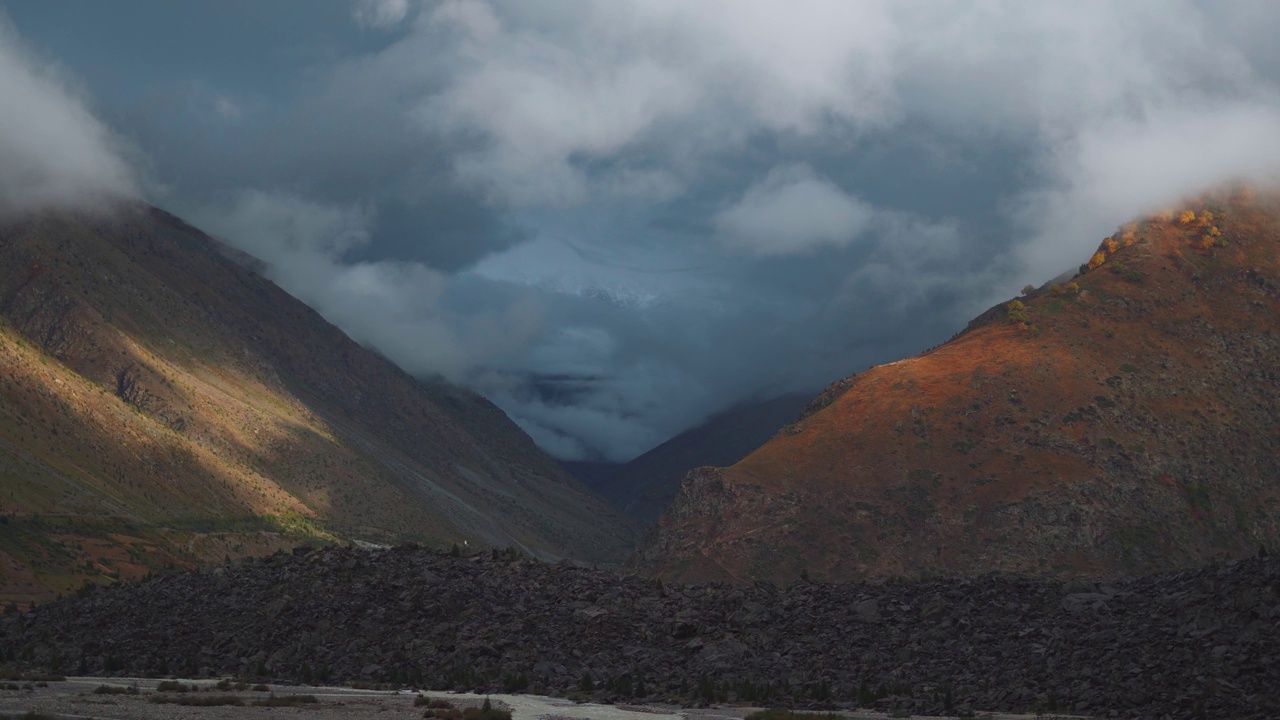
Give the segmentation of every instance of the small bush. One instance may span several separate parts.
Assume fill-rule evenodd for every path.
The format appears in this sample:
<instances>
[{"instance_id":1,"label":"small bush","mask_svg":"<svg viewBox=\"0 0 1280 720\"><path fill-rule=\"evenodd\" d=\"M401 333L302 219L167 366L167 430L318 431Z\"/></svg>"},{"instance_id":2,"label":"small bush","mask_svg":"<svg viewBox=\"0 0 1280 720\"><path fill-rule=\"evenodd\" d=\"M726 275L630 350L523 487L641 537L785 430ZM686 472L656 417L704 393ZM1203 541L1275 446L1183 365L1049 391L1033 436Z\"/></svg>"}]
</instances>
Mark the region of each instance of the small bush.
<instances>
[{"instance_id":1,"label":"small bush","mask_svg":"<svg viewBox=\"0 0 1280 720\"><path fill-rule=\"evenodd\" d=\"M121 695L119 694L136 695L140 693L139 689L137 685L131 685L126 687L102 684L95 688L93 693L103 695Z\"/></svg>"},{"instance_id":2,"label":"small bush","mask_svg":"<svg viewBox=\"0 0 1280 720\"><path fill-rule=\"evenodd\" d=\"M265 684L259 683L252 686L251 690L255 692L269 692L270 690L269 686ZM239 687L236 689L244 689ZM237 685L243 685L242 683Z\"/></svg>"},{"instance_id":3,"label":"small bush","mask_svg":"<svg viewBox=\"0 0 1280 720\"><path fill-rule=\"evenodd\" d=\"M434 698L422 695L415 697L414 707L426 707L436 709L450 709L454 707L449 701L439 698Z\"/></svg>"},{"instance_id":4,"label":"small bush","mask_svg":"<svg viewBox=\"0 0 1280 720\"><path fill-rule=\"evenodd\" d=\"M275 696L273 695L268 698L253 701L252 705L260 707L291 707L303 705L313 705L319 702L315 695L291 695Z\"/></svg>"},{"instance_id":5,"label":"small bush","mask_svg":"<svg viewBox=\"0 0 1280 720\"><path fill-rule=\"evenodd\" d=\"M189 685L173 680L168 680L157 683L156 692L167 692L184 693L197 691L199 689L194 685Z\"/></svg>"},{"instance_id":6,"label":"small bush","mask_svg":"<svg viewBox=\"0 0 1280 720\"><path fill-rule=\"evenodd\" d=\"M816 713L796 712L786 708L776 707L753 713L747 716L745 720L843 720L843 716L833 713Z\"/></svg>"},{"instance_id":7,"label":"small bush","mask_svg":"<svg viewBox=\"0 0 1280 720\"><path fill-rule=\"evenodd\" d=\"M185 706L209 707L216 706L243 706L244 702L241 698L231 695L202 695L180 694L178 695L150 695L150 701L157 704L173 704Z\"/></svg>"},{"instance_id":8,"label":"small bush","mask_svg":"<svg viewBox=\"0 0 1280 720\"><path fill-rule=\"evenodd\" d=\"M437 718L440 720L462 720L464 714L460 710L452 708L446 708L442 709L427 709L422 717L427 718Z\"/></svg>"},{"instance_id":9,"label":"small bush","mask_svg":"<svg viewBox=\"0 0 1280 720\"><path fill-rule=\"evenodd\" d=\"M463 720L511 720L512 715L511 711L495 709L491 707L482 708L468 707L462 713ZM489 703L486 698L486 705Z\"/></svg>"}]
</instances>

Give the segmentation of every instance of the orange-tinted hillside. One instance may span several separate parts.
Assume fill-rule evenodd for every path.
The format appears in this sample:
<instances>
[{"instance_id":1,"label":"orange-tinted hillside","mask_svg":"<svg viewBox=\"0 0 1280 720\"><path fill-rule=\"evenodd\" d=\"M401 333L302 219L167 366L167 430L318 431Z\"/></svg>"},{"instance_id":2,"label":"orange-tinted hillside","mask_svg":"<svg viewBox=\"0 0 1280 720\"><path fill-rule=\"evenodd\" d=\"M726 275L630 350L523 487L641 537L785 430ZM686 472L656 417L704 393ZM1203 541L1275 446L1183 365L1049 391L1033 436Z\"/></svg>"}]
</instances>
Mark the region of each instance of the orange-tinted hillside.
<instances>
[{"instance_id":1,"label":"orange-tinted hillside","mask_svg":"<svg viewBox=\"0 0 1280 720\"><path fill-rule=\"evenodd\" d=\"M1069 576L1102 576L1185 566L1280 544L1280 210L1280 195L1240 191L1204 198L1122 229L1106 241L1071 283L1043 289L1000 308L951 341L923 355L877 367L841 382L818 409L730 468L695 470L635 558L639 569L676 579L787 580L806 574L822 580L998 571Z\"/></svg>"}]
</instances>

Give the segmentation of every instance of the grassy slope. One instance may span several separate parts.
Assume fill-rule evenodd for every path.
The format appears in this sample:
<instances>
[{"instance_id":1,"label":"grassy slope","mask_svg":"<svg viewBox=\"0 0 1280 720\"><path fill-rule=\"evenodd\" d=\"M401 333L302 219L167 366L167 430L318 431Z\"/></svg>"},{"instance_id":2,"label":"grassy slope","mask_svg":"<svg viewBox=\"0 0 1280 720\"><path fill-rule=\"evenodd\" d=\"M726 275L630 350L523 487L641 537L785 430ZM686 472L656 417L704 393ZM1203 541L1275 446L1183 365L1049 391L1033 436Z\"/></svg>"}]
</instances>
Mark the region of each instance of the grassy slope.
<instances>
[{"instance_id":1,"label":"grassy slope","mask_svg":"<svg viewBox=\"0 0 1280 720\"><path fill-rule=\"evenodd\" d=\"M537 450L499 410L471 393L439 383L423 385L358 345L270 283L221 257L199 232L156 210L131 207L108 219L49 213L0 229L0 432L0 512L10 519L0 530L0 562L11 568L0 582L0 597L42 597L114 571L94 571L95 553L146 568L196 562L341 536L384 542L515 544L548 556L575 555L599 561L619 557L627 542L626 525Z\"/></svg>"}]
</instances>

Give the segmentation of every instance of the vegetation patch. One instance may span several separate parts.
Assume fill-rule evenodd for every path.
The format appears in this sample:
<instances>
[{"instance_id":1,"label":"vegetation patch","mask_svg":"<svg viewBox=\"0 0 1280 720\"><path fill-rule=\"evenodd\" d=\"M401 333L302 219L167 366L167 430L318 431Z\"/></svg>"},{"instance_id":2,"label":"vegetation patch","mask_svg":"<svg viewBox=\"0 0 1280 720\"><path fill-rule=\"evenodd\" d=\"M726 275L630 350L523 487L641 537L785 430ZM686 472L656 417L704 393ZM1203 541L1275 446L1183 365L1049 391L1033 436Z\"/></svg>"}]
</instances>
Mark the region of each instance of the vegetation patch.
<instances>
[{"instance_id":1,"label":"vegetation patch","mask_svg":"<svg viewBox=\"0 0 1280 720\"><path fill-rule=\"evenodd\" d=\"M185 706L209 707L216 706L244 706L242 698L232 695L210 695L188 694L179 694L177 695L153 695L149 696L151 702L158 704L173 704Z\"/></svg>"},{"instance_id":2,"label":"vegetation patch","mask_svg":"<svg viewBox=\"0 0 1280 720\"><path fill-rule=\"evenodd\" d=\"M821 713L799 712L780 707L776 707L756 712L747 716L745 720L843 720L843 716L836 713Z\"/></svg>"},{"instance_id":3,"label":"vegetation patch","mask_svg":"<svg viewBox=\"0 0 1280 720\"><path fill-rule=\"evenodd\" d=\"M93 693L101 695L139 695L140 691L137 685L122 686L114 685L101 684L94 689Z\"/></svg>"},{"instance_id":4,"label":"vegetation patch","mask_svg":"<svg viewBox=\"0 0 1280 720\"><path fill-rule=\"evenodd\" d=\"M251 705L259 707L292 707L306 705L313 705L318 703L316 696L312 695L291 694L287 695L277 696L273 695L267 698L253 701Z\"/></svg>"},{"instance_id":5,"label":"vegetation patch","mask_svg":"<svg viewBox=\"0 0 1280 720\"><path fill-rule=\"evenodd\" d=\"M199 690L198 686L194 685L189 685L173 680L167 680L159 682L156 688L156 692L169 692L180 693L195 692Z\"/></svg>"}]
</instances>

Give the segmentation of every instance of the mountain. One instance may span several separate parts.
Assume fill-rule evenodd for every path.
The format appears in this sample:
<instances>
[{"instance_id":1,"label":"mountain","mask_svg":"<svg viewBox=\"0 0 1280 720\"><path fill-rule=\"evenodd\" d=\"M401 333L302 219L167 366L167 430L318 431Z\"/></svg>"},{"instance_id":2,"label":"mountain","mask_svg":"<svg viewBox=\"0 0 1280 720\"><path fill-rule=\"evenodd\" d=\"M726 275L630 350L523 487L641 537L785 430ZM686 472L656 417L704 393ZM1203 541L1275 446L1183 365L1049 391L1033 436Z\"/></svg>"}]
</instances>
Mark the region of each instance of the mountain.
<instances>
[{"instance_id":1,"label":"mountain","mask_svg":"<svg viewBox=\"0 0 1280 720\"><path fill-rule=\"evenodd\" d=\"M699 469L685 478L676 499L636 552L637 569L677 579L771 580L979 574L993 571L1058 576L1111 576L1197 565L1213 559L1255 553L1260 544L1275 546L1280 530L1280 195L1237 190L1210 196L1125 227L1109 237L1070 283L1048 287L989 312L948 343L915 357L877 367L838 383L815 402L810 414L731 467Z\"/></svg>"},{"instance_id":2,"label":"mountain","mask_svg":"<svg viewBox=\"0 0 1280 720\"><path fill-rule=\"evenodd\" d=\"M639 525L646 526L654 523L674 497L682 478L692 469L709 465L727 465L736 462L761 445L782 427L796 418L809 399L807 394L788 394L764 401L744 403L713 416L700 425L680 433L627 463L565 462L565 468L595 492L603 496Z\"/></svg>"},{"instance_id":3,"label":"mountain","mask_svg":"<svg viewBox=\"0 0 1280 720\"><path fill-rule=\"evenodd\" d=\"M623 557L632 541L629 524L538 449L497 407L471 392L439 380L419 381L356 342L253 270L254 263L170 214L136 203L103 214L43 210L0 221L0 597L37 601L92 581L143 575L155 568L268 552L303 540L513 546L540 558L612 563Z\"/></svg>"}]
</instances>

